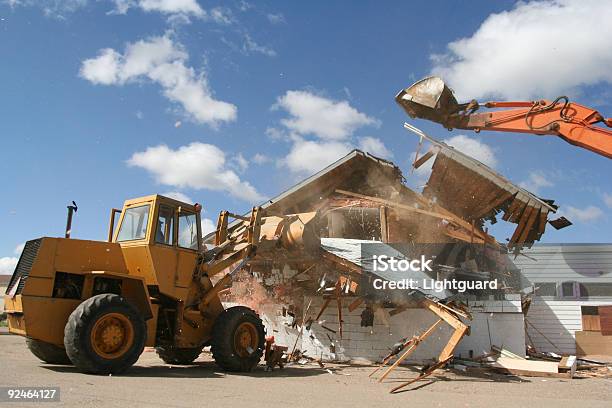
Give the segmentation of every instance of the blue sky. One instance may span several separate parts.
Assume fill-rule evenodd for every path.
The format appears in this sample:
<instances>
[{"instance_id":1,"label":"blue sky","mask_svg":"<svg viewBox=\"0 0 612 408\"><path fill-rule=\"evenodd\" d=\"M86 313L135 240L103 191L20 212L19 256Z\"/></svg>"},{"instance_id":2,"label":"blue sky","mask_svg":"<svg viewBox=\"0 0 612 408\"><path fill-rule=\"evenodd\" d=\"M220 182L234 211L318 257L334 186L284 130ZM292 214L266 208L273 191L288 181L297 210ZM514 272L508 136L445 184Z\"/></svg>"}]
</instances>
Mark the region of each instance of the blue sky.
<instances>
[{"instance_id":1,"label":"blue sky","mask_svg":"<svg viewBox=\"0 0 612 408\"><path fill-rule=\"evenodd\" d=\"M180 193L204 205L205 217L214 221L219 210L244 211L263 198L273 196L356 146L394 160L407 175L417 139L403 130L402 123L408 119L392 99L398 91L431 72L443 74L460 99L553 98L563 93L612 117L612 52L609 44L612 7L574 1L519 3L508 1L443 2L346 2L210 2L199 0L38 0L0 0L0 125L3 198L0 202L0 272L9 273L23 242L39 236L61 236L64 230L67 204L74 199L79 205L74 227L74 238L105 239L109 209L132 197L156 193ZM610 242L612 192L611 161L552 137L448 131L433 123L418 120L411 123L490 164L513 181L526 185L543 197L555 199L575 225L562 231L548 230L543 242ZM420 185L425 175L418 173L409 177L409 185ZM560 33L557 20L570 21ZM509 230L501 227L499 239Z\"/></svg>"}]
</instances>

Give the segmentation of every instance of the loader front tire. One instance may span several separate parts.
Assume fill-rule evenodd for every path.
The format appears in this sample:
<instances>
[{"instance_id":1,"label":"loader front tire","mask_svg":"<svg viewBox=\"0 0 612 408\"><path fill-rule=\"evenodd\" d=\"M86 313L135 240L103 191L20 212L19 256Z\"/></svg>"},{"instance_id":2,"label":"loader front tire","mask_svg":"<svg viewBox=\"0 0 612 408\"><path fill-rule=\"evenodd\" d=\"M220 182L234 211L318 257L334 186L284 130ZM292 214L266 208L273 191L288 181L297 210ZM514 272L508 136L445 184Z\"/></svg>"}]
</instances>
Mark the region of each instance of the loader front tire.
<instances>
[{"instance_id":1,"label":"loader front tire","mask_svg":"<svg viewBox=\"0 0 612 408\"><path fill-rule=\"evenodd\" d=\"M249 372L259 363L264 351L265 330L262 322L256 312L249 308L242 306L236 306L225 310L218 316L213 326L211 345L211 351L216 362L223 370L237 372Z\"/></svg>"},{"instance_id":2,"label":"loader front tire","mask_svg":"<svg viewBox=\"0 0 612 408\"><path fill-rule=\"evenodd\" d=\"M146 338L146 325L142 316L134 306L121 296L114 294L100 294L86 300L75 309L70 316L64 330L64 341L66 352L71 361L80 371L95 374L115 374L123 372L135 363L144 349Z\"/></svg>"},{"instance_id":3,"label":"loader front tire","mask_svg":"<svg viewBox=\"0 0 612 408\"><path fill-rule=\"evenodd\" d=\"M30 351L39 359L49 364L70 365L71 362L66 353L65 349L55 345L28 337L26 337L26 344Z\"/></svg>"},{"instance_id":4,"label":"loader front tire","mask_svg":"<svg viewBox=\"0 0 612 408\"><path fill-rule=\"evenodd\" d=\"M158 355L165 363L175 365L187 365L191 364L198 358L202 351L202 347L196 348L178 348L171 346L161 346L155 348Z\"/></svg>"}]
</instances>

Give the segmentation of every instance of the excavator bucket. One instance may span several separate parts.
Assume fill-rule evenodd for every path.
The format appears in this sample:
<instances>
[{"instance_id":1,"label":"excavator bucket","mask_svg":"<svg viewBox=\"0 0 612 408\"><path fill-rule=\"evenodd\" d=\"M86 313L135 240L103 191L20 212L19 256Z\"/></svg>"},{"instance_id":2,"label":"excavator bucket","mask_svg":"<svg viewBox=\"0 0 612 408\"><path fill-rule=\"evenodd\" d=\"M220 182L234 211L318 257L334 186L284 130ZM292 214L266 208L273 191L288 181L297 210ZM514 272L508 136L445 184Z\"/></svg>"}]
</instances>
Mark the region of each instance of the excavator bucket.
<instances>
[{"instance_id":1,"label":"excavator bucket","mask_svg":"<svg viewBox=\"0 0 612 408\"><path fill-rule=\"evenodd\" d=\"M423 118L443 124L448 116L465 108L458 103L451 90L440 77L431 76L418 81L409 87L401 91L396 95L395 100L406 112L411 118Z\"/></svg>"}]
</instances>

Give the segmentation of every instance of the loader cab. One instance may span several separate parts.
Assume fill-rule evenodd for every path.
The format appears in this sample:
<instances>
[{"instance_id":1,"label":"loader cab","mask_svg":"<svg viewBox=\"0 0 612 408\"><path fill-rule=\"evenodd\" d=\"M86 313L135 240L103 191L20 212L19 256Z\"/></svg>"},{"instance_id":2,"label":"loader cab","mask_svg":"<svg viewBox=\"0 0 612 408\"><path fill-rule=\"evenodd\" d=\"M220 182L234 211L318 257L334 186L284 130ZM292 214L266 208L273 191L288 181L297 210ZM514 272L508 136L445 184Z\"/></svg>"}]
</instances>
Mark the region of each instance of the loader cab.
<instances>
[{"instance_id":1,"label":"loader cab","mask_svg":"<svg viewBox=\"0 0 612 408\"><path fill-rule=\"evenodd\" d=\"M136 246L148 245L172 247L179 249L197 251L201 250L202 246L200 215L201 208L199 204L192 205L167 197L159 195L154 195L126 201L121 211L115 210L111 213L111 223L110 230L114 231L112 241L127 246L138 245ZM114 226L117 213L121 213L116 227Z\"/></svg>"},{"instance_id":2,"label":"loader cab","mask_svg":"<svg viewBox=\"0 0 612 408\"><path fill-rule=\"evenodd\" d=\"M129 274L143 277L147 285L156 287L160 292L177 299L185 299L202 246L200 215L201 206L188 204L168 197L154 195L125 201L111 241L120 245ZM111 216L111 228L113 228L113 220Z\"/></svg>"}]
</instances>

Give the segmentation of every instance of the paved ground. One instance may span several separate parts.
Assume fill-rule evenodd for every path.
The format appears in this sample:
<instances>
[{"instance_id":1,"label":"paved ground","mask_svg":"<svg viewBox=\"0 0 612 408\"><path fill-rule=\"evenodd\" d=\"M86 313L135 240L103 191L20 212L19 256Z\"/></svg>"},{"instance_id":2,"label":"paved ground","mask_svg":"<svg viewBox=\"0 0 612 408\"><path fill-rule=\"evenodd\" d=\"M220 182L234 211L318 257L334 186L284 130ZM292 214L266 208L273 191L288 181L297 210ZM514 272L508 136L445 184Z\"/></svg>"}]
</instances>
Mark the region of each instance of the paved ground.
<instances>
[{"instance_id":1,"label":"paved ground","mask_svg":"<svg viewBox=\"0 0 612 408\"><path fill-rule=\"evenodd\" d=\"M129 372L121 376L96 376L77 373L73 367L45 365L27 351L23 338L0 333L0 386L61 386L61 406L76 407L244 407L252 408L263 407L398 407L417 406L440 407L556 407L612 407L612 379L578 379L570 380L514 377L501 375L477 377L471 377L440 370L432 378L418 383L409 391L394 395L387 393L393 385L416 376L416 372L408 368L400 368L382 385L368 378L371 367L336 365L326 365L334 374L315 366L294 366L268 373L261 368L250 374L225 374L217 369L208 354L203 353L194 366L182 367L165 365L152 351L147 350ZM44 403L44 407L59 406L59 403ZM4 403L9 408L18 404Z\"/></svg>"}]
</instances>

